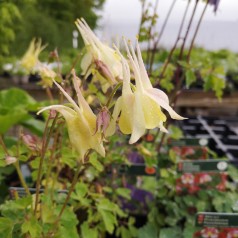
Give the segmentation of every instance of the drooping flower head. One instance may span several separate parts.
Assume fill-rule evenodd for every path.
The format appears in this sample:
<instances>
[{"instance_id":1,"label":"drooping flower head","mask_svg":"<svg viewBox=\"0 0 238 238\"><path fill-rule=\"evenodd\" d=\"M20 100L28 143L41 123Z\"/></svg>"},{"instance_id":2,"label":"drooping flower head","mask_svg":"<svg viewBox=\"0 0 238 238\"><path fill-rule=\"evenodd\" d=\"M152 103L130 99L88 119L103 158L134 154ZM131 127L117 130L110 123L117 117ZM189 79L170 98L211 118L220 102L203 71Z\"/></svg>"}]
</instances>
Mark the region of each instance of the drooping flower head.
<instances>
[{"instance_id":1,"label":"drooping flower head","mask_svg":"<svg viewBox=\"0 0 238 238\"><path fill-rule=\"evenodd\" d=\"M79 154L79 155L82 160L90 148L96 151L101 155L105 157L105 152L101 138L101 133L95 133L96 127L96 116L93 112L85 99L82 94L80 87L79 81L73 70L73 80L74 88L77 94L78 102L78 106L75 102L68 94L58 83L54 81L56 85L68 100L72 107L61 105L54 105L46 107L40 110L38 114L46 110L50 110L52 109L57 111L62 114L65 119L67 125L69 137L72 145L76 150Z\"/></svg>"},{"instance_id":2,"label":"drooping flower head","mask_svg":"<svg viewBox=\"0 0 238 238\"><path fill-rule=\"evenodd\" d=\"M35 68L39 62L38 57L41 52L46 46L47 45L42 46L41 44L41 40L39 39L40 40L33 39L30 43L30 44L26 52L22 58L20 63L22 67L26 69L29 73L30 72L35 70Z\"/></svg>"},{"instance_id":3,"label":"drooping flower head","mask_svg":"<svg viewBox=\"0 0 238 238\"><path fill-rule=\"evenodd\" d=\"M169 105L169 101L167 95L162 91L153 87L147 74L142 58L138 42L136 44L137 56L131 44L125 41L126 50L135 80L135 85L132 91L130 80L131 77L130 72L130 68L125 58L120 53L118 49L117 51L121 57L123 68L123 83L122 96L117 100L112 117L112 122L108 129L108 135L114 134L116 121L120 114L119 123L119 127L122 133L127 134L131 134L130 144L134 143L144 134L146 129L153 129L157 127L163 132L167 132L167 131L163 124L166 120L166 115L162 112L161 107L168 111L168 112L172 118L180 120L185 119L177 114Z\"/></svg>"},{"instance_id":4,"label":"drooping flower head","mask_svg":"<svg viewBox=\"0 0 238 238\"><path fill-rule=\"evenodd\" d=\"M116 52L116 51L111 48L105 44L102 43L93 32L85 21L84 19L78 20L75 23L77 27L80 32L87 50L87 51L83 58L81 62L81 67L83 71L82 74L86 77L92 73L100 80L102 81L102 84L113 85L117 83L122 77L122 66L120 60L120 58Z\"/></svg>"}]
</instances>

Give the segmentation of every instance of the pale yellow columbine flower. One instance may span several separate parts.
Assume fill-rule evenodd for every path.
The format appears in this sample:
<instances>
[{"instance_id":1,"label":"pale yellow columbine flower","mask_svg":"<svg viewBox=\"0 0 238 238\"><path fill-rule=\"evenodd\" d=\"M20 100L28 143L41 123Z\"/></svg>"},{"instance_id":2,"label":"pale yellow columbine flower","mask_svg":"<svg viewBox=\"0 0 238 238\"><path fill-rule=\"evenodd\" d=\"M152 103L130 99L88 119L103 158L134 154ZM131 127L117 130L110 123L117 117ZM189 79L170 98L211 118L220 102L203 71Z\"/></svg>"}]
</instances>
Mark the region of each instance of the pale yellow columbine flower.
<instances>
[{"instance_id":1,"label":"pale yellow columbine flower","mask_svg":"<svg viewBox=\"0 0 238 238\"><path fill-rule=\"evenodd\" d=\"M84 19L78 20L75 23L78 28L80 32L87 50L87 51L83 58L81 62L81 67L83 71L82 74L86 77L92 73L104 84L113 85L120 81L122 77L122 67L119 55L111 48L105 44L102 43L96 36L85 21Z\"/></svg>"},{"instance_id":2,"label":"pale yellow columbine flower","mask_svg":"<svg viewBox=\"0 0 238 238\"><path fill-rule=\"evenodd\" d=\"M105 152L101 138L101 133L95 133L96 129L96 116L93 112L88 104L84 98L80 89L79 80L73 72L73 82L75 90L77 94L78 102L78 106L75 102L68 94L58 83L54 81L56 85L64 95L71 104L73 108L67 106L61 105L54 105L46 107L40 110L38 114L46 110L50 110L52 109L57 111L62 114L66 121L67 126L68 130L69 138L73 147L76 149L79 154L82 160L89 149L93 149L98 152L101 156L105 156Z\"/></svg>"},{"instance_id":3,"label":"pale yellow columbine flower","mask_svg":"<svg viewBox=\"0 0 238 238\"><path fill-rule=\"evenodd\" d=\"M37 66L37 71L39 74L41 78L41 80L40 84L44 87L52 87L53 83L53 80L56 80L57 76L56 72L51 69L47 66L40 63L38 67Z\"/></svg>"},{"instance_id":4,"label":"pale yellow columbine flower","mask_svg":"<svg viewBox=\"0 0 238 238\"><path fill-rule=\"evenodd\" d=\"M42 46L41 44L41 40L39 38L38 42L36 39L33 39L30 44L26 52L22 58L20 62L21 66L26 69L26 70L30 72L35 70L35 68L39 62L38 57L41 52L46 46L47 45Z\"/></svg>"},{"instance_id":5,"label":"pale yellow columbine flower","mask_svg":"<svg viewBox=\"0 0 238 238\"><path fill-rule=\"evenodd\" d=\"M130 71L129 66L126 60L125 60L121 54L123 69L123 82L122 95L117 101L113 112L112 119L111 123L107 131L108 136L114 133L115 129L116 121L120 113L119 123L119 127L122 133L127 134L132 134L129 142L130 144L134 143L144 134L146 129L153 129L157 127L163 132L167 132L167 131L163 124L166 120L166 115L162 112L161 107L168 111L168 112L173 119L181 120L185 119L177 114L169 105L169 101L167 95L162 91L156 88L153 88L146 71L142 58L138 42L136 43L137 53L137 57L133 48L129 42L129 48L125 41L125 44L129 60L135 79L136 85L132 91L130 84Z\"/></svg>"}]
</instances>

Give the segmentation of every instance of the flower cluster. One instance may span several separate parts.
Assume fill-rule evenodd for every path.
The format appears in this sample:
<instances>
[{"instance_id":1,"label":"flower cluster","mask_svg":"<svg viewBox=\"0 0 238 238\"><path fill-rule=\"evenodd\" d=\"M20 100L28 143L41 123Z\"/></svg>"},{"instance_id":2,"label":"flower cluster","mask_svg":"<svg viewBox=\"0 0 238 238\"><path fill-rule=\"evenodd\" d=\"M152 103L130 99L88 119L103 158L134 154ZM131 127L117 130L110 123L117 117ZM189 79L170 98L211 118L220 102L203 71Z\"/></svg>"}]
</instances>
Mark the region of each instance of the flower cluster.
<instances>
[{"instance_id":1,"label":"flower cluster","mask_svg":"<svg viewBox=\"0 0 238 238\"><path fill-rule=\"evenodd\" d=\"M211 172L203 173L205 172L201 172L193 174L189 173L185 173L180 176L176 181L176 190L177 194L187 194L185 193L191 194L195 194L199 191L205 188L208 189L216 188L220 191L225 191L226 187L227 176L226 173L219 173Z\"/></svg>"},{"instance_id":2,"label":"flower cluster","mask_svg":"<svg viewBox=\"0 0 238 238\"><path fill-rule=\"evenodd\" d=\"M43 108L39 113L52 109L57 111L62 114L66 121L70 140L73 146L78 152L82 160L88 150L93 149L103 156L106 154L103 145L103 139L114 134L118 125L120 130L123 134L130 135L129 144L137 142L144 134L147 129L159 128L163 133L168 131L163 125L166 120L166 116L162 110L162 108L166 110L172 118L180 120L185 119L176 113L169 104L168 96L161 90L153 87L148 76L143 62L141 53L138 42L136 42L136 52L133 48L132 44L124 39L124 44L127 55L125 58L118 48L113 49L100 41L92 31L84 20L76 20L76 24L83 38L86 48L86 52L81 61L82 75L86 78L91 74L101 82L101 87L103 92L113 86L112 95L116 94L113 90L118 88L122 85L121 95L117 99L111 116L108 108L104 106L100 113L96 116L83 96L83 92L80 86L80 79L76 76L74 71L72 71L74 88L77 94L78 100L78 106L75 102L65 90L52 78L52 80L67 99L71 105L70 106L58 105L54 105ZM135 83L131 83L133 78Z\"/></svg>"},{"instance_id":3,"label":"flower cluster","mask_svg":"<svg viewBox=\"0 0 238 238\"><path fill-rule=\"evenodd\" d=\"M218 228L206 227L199 231L195 232L193 237L196 238L234 238L238 237L238 229L236 228Z\"/></svg>"}]
</instances>

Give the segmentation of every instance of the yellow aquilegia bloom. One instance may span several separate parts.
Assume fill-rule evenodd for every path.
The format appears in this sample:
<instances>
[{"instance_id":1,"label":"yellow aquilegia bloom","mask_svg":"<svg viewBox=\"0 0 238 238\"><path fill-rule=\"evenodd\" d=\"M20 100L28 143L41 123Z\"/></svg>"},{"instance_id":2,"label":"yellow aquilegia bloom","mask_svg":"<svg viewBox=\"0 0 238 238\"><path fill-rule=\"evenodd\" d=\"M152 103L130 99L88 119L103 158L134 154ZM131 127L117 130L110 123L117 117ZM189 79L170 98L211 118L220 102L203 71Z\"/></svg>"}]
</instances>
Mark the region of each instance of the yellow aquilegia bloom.
<instances>
[{"instance_id":1,"label":"yellow aquilegia bloom","mask_svg":"<svg viewBox=\"0 0 238 238\"><path fill-rule=\"evenodd\" d=\"M42 47L41 42L40 38L38 41L35 39L33 39L30 44L26 52L22 58L20 62L21 66L27 70L29 72L33 71L39 62L38 57L42 50L46 47L45 45L43 46Z\"/></svg>"},{"instance_id":2,"label":"yellow aquilegia bloom","mask_svg":"<svg viewBox=\"0 0 238 238\"><path fill-rule=\"evenodd\" d=\"M163 132L167 132L167 131L163 124L166 120L166 115L162 112L161 107L168 111L168 112L173 119L181 120L186 119L179 115L170 107L168 98L166 94L162 91L156 88L153 88L146 71L142 58L138 42L136 44L137 56L131 44L129 42L129 48L125 41L125 44L129 60L135 79L136 85L131 90L130 81L130 73L129 66L126 60L121 56L123 64L123 84L122 95L117 101L113 112L112 119L111 123L107 131L107 135L113 134L115 130L116 120L120 114L119 123L119 127L122 133L127 134L131 134L130 140L129 142L130 144L134 143L144 134L146 129L153 129L157 127Z\"/></svg>"},{"instance_id":3,"label":"yellow aquilegia bloom","mask_svg":"<svg viewBox=\"0 0 238 238\"><path fill-rule=\"evenodd\" d=\"M68 94L58 83L54 81L56 85L64 95L72 106L72 108L68 106L60 105L54 105L46 107L39 111L38 114L46 110L50 110L52 109L57 111L62 114L66 121L69 137L72 146L76 149L79 154L81 159L83 159L88 150L92 149L98 152L101 156L105 156L105 150L103 146L101 134L99 132L95 133L96 129L96 116L93 112L88 104L84 98L80 89L79 80L74 73L73 78L73 82L75 90L77 94L78 102L78 106L75 102Z\"/></svg>"},{"instance_id":4,"label":"yellow aquilegia bloom","mask_svg":"<svg viewBox=\"0 0 238 238\"><path fill-rule=\"evenodd\" d=\"M106 89L111 85L115 84L122 79L122 67L120 57L117 52L105 44L102 43L93 32L85 21L84 19L78 20L75 23L79 30L83 39L87 51L83 58L81 62L81 67L83 71L82 74L86 77L92 73L101 83L104 88Z\"/></svg>"}]
</instances>

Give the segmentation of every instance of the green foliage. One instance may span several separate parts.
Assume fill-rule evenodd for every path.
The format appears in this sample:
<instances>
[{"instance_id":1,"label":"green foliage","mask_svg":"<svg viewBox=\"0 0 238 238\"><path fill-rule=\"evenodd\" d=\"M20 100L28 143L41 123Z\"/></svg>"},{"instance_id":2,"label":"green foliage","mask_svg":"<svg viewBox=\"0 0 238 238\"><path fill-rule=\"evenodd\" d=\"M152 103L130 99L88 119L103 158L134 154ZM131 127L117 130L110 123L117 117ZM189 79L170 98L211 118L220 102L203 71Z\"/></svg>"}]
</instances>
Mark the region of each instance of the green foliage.
<instances>
[{"instance_id":1,"label":"green foliage","mask_svg":"<svg viewBox=\"0 0 238 238\"><path fill-rule=\"evenodd\" d=\"M180 238L184 237L182 235L182 231L180 227L174 227L172 228L164 228L160 230L160 236L158 237L163 238L177 237Z\"/></svg>"},{"instance_id":2,"label":"green foliage","mask_svg":"<svg viewBox=\"0 0 238 238\"><path fill-rule=\"evenodd\" d=\"M35 100L31 97L24 91L20 89L14 88L13 88L6 90L2 90L0 93L0 124L1 122L0 134L4 133L10 128L14 125L24 122L32 118L29 114L29 109L31 108L33 109L35 104L36 104ZM31 124L33 127L32 121L28 121L28 124Z\"/></svg>"},{"instance_id":3,"label":"green foliage","mask_svg":"<svg viewBox=\"0 0 238 238\"><path fill-rule=\"evenodd\" d=\"M160 82L160 86L168 92L170 92L174 89L174 85L172 80L173 80L175 68L173 64L169 63L163 75L163 77Z\"/></svg>"},{"instance_id":4,"label":"green foliage","mask_svg":"<svg viewBox=\"0 0 238 238\"><path fill-rule=\"evenodd\" d=\"M2 217L0 217L0 231L1 235L5 237L6 238L11 238L12 236L12 231L14 224L12 220L8 218Z\"/></svg>"},{"instance_id":5,"label":"green foliage","mask_svg":"<svg viewBox=\"0 0 238 238\"><path fill-rule=\"evenodd\" d=\"M149 223L147 224L141 228L139 229L138 234L138 238L156 238L160 237L158 235L158 227L154 226L156 225L152 223Z\"/></svg>"},{"instance_id":6,"label":"green foliage","mask_svg":"<svg viewBox=\"0 0 238 238\"><path fill-rule=\"evenodd\" d=\"M55 1L47 0L37 0L33 1L27 1L23 4L19 1L15 1L15 6L18 8L22 18L21 22L17 22L12 29L16 32L16 36L14 44L11 47L11 54L20 56L23 54L32 38L41 38L43 42L48 44L48 49L52 50L57 47L58 49L65 51L72 48L72 32L77 28L72 24L76 19L82 17L86 19L89 25L93 28L96 26L98 15L94 10L99 9L103 6L104 0L98 0L94 1L90 0L79 0L75 1L71 0L70 1L60 0ZM82 46L82 41L80 41L80 46Z\"/></svg>"},{"instance_id":7,"label":"green foliage","mask_svg":"<svg viewBox=\"0 0 238 238\"><path fill-rule=\"evenodd\" d=\"M0 43L0 56L9 54L9 50L10 42L11 44L14 40L16 35L14 29L15 21L21 17L18 7L13 3L5 1L1 1L0 4L0 36L1 34ZM1 63L1 58L0 61Z\"/></svg>"}]
</instances>

